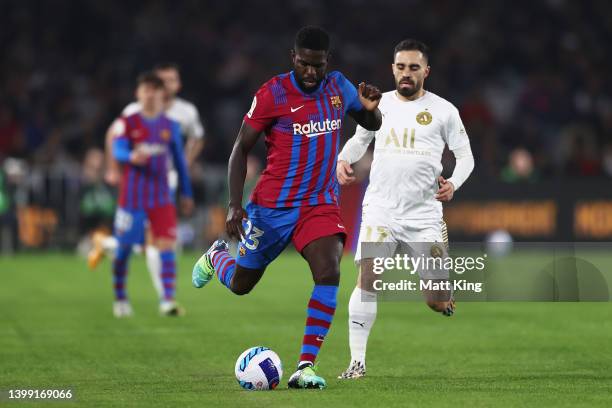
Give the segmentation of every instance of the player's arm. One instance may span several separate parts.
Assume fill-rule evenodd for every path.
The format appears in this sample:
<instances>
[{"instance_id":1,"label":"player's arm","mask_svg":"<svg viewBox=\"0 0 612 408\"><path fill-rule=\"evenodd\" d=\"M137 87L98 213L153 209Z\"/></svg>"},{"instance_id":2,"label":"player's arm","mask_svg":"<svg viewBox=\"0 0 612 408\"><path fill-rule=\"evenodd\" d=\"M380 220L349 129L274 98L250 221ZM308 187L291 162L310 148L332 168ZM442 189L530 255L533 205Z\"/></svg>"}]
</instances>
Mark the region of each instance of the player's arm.
<instances>
[{"instance_id":1,"label":"player's arm","mask_svg":"<svg viewBox=\"0 0 612 408\"><path fill-rule=\"evenodd\" d=\"M181 195L180 200L180 204L182 213L188 215L192 212L194 207L193 196L189 174L187 169L187 165L184 152L182 146L182 142L180 134L180 128L178 123L174 123L172 130L172 137L170 147L175 169L176 169L179 177L179 183Z\"/></svg>"},{"instance_id":2,"label":"player's arm","mask_svg":"<svg viewBox=\"0 0 612 408\"><path fill-rule=\"evenodd\" d=\"M378 88L372 85L366 85L364 82L360 83L357 91L358 99L362 107L361 109L349 109L348 113L359 125L368 130L373 131L380 129L382 122L382 115L378 107L382 94Z\"/></svg>"},{"instance_id":3,"label":"player's arm","mask_svg":"<svg viewBox=\"0 0 612 408\"><path fill-rule=\"evenodd\" d=\"M368 130L358 125L354 134L347 142L344 146L338 157L338 161L336 171L338 180L341 185L347 185L353 183L355 179L351 165L361 159L367 150L376 133Z\"/></svg>"},{"instance_id":4,"label":"player's arm","mask_svg":"<svg viewBox=\"0 0 612 408\"><path fill-rule=\"evenodd\" d=\"M186 160L188 170L192 166L194 162L203 150L204 144L204 129L197 109L194 105L193 110L193 118L190 126L187 132L187 140L185 144Z\"/></svg>"},{"instance_id":5,"label":"player's arm","mask_svg":"<svg viewBox=\"0 0 612 408\"><path fill-rule=\"evenodd\" d=\"M440 201L449 201L453 198L454 192L458 190L467 179L473 170L474 166L474 160L470 145L469 144L451 151L456 158L456 164L452 176L448 179L444 179L441 175L438 180L440 187L436 195L436 199Z\"/></svg>"},{"instance_id":6,"label":"player's arm","mask_svg":"<svg viewBox=\"0 0 612 408\"><path fill-rule=\"evenodd\" d=\"M116 162L138 166L146 164L150 154L138 149L132 149L128 138L125 132L125 125L122 119L116 121L113 131L111 149L112 153L112 157Z\"/></svg>"},{"instance_id":7,"label":"player's arm","mask_svg":"<svg viewBox=\"0 0 612 408\"><path fill-rule=\"evenodd\" d=\"M226 222L226 230L229 236L235 239L240 240L244 235L242 223L243 218L246 218L246 213L242 206L244 190L244 185L247 168L247 157L260 136L261 131L254 128L247 122L243 121L232 151L229 161L228 175L229 183L229 199L228 214Z\"/></svg>"},{"instance_id":8,"label":"player's arm","mask_svg":"<svg viewBox=\"0 0 612 408\"><path fill-rule=\"evenodd\" d=\"M447 180L440 176L438 179L439 189L435 197L439 201L447 202L451 200L454 194L468 178L474 167L474 160L468 137L458 112L456 108L453 108L445 126L445 140L456 159L456 164L452 176Z\"/></svg>"}]
</instances>

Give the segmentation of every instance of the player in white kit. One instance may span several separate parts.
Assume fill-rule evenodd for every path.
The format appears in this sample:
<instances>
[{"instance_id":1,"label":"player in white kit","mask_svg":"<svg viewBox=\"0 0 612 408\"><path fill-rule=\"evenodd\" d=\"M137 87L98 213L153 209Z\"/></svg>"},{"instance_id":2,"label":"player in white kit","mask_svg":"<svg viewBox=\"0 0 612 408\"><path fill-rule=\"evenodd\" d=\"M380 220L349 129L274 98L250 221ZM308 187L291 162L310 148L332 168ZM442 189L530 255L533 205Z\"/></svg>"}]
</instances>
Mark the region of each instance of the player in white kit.
<instances>
[{"instance_id":1,"label":"player in white kit","mask_svg":"<svg viewBox=\"0 0 612 408\"><path fill-rule=\"evenodd\" d=\"M362 157L374 139L374 157L370 174L370 182L364 197L362 219L355 262L360 268L358 280L349 302L349 334L351 361L349 368L338 378L357 378L365 375L365 357L367 340L377 313L377 295L372 286L376 275L372 272L372 259L362 255L361 243L368 242L408 243L415 256L426 251L425 255L442 256L446 254L447 246L446 226L442 217L442 202L449 201L473 170L474 162L468 138L456 107L444 99L423 88L424 80L429 76L428 49L421 41L404 40L395 47L392 67L397 89L383 94L379 107L383 115L383 123L378 131L372 132L358 126L354 135L347 142L338 157L337 174L340 184L345 185L354 181L351 165ZM456 307L450 293L444 298L426 292L426 303L435 311L450 316ZM456 157L456 165L452 176L447 180L441 176L442 168L441 159L446 144ZM375 256L393 256L391 252Z\"/></svg>"},{"instance_id":2,"label":"player in white kit","mask_svg":"<svg viewBox=\"0 0 612 408\"><path fill-rule=\"evenodd\" d=\"M154 73L162 79L166 93L166 105L165 112L167 116L180 124L182 134L185 140L184 150L188 167L189 169L202 150L204 143L204 131L198 111L194 104L177 96L182 87L179 69L178 65L173 63L162 63L154 67ZM94 269L107 251L113 251L117 245L115 237L97 233L93 238L94 246L88 257L89 268ZM153 245L147 243L145 251L147 267L158 295L162 298L163 290L161 279L161 260L159 252ZM114 159L112 153L112 142L115 134L114 129L116 125L116 120L108 129L105 139L107 162L105 180L111 185L117 185L119 180L119 165ZM142 106L137 102L132 102L123 109L121 116L128 116L140 111ZM171 188L175 190L178 186L178 178L175 170L170 167L168 177ZM182 312L175 307L160 305L161 314ZM181 208L184 214L190 213L192 209Z\"/></svg>"}]
</instances>

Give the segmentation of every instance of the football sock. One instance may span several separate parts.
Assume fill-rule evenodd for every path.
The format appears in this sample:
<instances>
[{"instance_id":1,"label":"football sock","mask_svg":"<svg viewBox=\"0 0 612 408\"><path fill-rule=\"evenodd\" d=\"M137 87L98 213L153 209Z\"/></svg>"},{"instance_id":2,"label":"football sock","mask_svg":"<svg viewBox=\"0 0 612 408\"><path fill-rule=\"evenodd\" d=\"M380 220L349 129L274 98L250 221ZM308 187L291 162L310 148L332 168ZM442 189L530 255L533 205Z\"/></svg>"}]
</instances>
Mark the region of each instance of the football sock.
<instances>
[{"instance_id":1,"label":"football sock","mask_svg":"<svg viewBox=\"0 0 612 408\"><path fill-rule=\"evenodd\" d=\"M175 254L174 251L164 251L159 253L159 255L161 262L161 279L163 287L164 296L164 300L169 301L174 300L175 294L176 268Z\"/></svg>"},{"instance_id":2,"label":"football sock","mask_svg":"<svg viewBox=\"0 0 612 408\"><path fill-rule=\"evenodd\" d=\"M125 285L126 287L127 265L131 250L131 245L122 245L117 248L113 262L113 281L115 296L116 300L127 300Z\"/></svg>"},{"instance_id":3,"label":"football sock","mask_svg":"<svg viewBox=\"0 0 612 408\"><path fill-rule=\"evenodd\" d=\"M147 268L150 274L153 285L158 294L159 298L163 298L164 292L161 277L162 262L159 250L155 247L151 245L147 245L145 251Z\"/></svg>"},{"instance_id":4,"label":"football sock","mask_svg":"<svg viewBox=\"0 0 612 408\"><path fill-rule=\"evenodd\" d=\"M357 361L362 362L365 366L365 357L368 338L372 327L375 321L377 312L377 293L366 291L356 287L351 295L349 302L349 340L351 355L351 361Z\"/></svg>"},{"instance_id":5,"label":"football sock","mask_svg":"<svg viewBox=\"0 0 612 408\"><path fill-rule=\"evenodd\" d=\"M338 286L324 285L315 285L307 307L307 316L301 351L299 367L300 369L309 364L313 364L323 343L324 339L327 334L335 312Z\"/></svg>"},{"instance_id":6,"label":"football sock","mask_svg":"<svg viewBox=\"0 0 612 408\"><path fill-rule=\"evenodd\" d=\"M236 263L233 257L225 250L220 250L212 253L211 257L210 257L216 272L218 278L221 283L229 289L231 290L231 283L235 270L235 265Z\"/></svg>"}]
</instances>

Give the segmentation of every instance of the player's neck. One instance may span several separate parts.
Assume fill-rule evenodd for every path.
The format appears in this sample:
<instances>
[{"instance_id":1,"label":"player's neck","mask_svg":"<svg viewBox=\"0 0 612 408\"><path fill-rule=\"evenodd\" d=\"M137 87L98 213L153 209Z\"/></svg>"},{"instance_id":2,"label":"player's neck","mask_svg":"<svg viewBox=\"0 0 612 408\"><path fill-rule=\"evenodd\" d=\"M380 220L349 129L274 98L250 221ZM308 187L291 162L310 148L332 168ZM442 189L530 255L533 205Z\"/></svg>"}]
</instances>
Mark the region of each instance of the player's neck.
<instances>
[{"instance_id":1,"label":"player's neck","mask_svg":"<svg viewBox=\"0 0 612 408\"><path fill-rule=\"evenodd\" d=\"M407 102L410 101L414 101L422 97L426 92L422 87L419 91L408 97L401 95L396 89L395 94L399 100Z\"/></svg>"},{"instance_id":2,"label":"player's neck","mask_svg":"<svg viewBox=\"0 0 612 408\"><path fill-rule=\"evenodd\" d=\"M141 111L141 115L145 118L149 119L153 119L160 115L161 114L161 110L153 109L145 109L143 106L143 108Z\"/></svg>"}]
</instances>

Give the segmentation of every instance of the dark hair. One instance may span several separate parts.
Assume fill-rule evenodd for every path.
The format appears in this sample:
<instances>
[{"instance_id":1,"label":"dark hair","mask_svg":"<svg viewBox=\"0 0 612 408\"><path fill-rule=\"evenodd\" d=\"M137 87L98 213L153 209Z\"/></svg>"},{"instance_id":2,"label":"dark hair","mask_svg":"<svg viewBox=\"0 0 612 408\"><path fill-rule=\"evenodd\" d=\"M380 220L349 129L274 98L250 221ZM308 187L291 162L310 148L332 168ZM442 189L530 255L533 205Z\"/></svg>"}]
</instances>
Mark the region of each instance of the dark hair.
<instances>
[{"instance_id":1,"label":"dark hair","mask_svg":"<svg viewBox=\"0 0 612 408\"><path fill-rule=\"evenodd\" d=\"M394 55L401 51L408 51L413 50L420 51L428 62L429 60L429 47L422 42L414 39L405 39L396 45L394 51Z\"/></svg>"},{"instance_id":2,"label":"dark hair","mask_svg":"<svg viewBox=\"0 0 612 408\"><path fill-rule=\"evenodd\" d=\"M148 71L141 73L137 78L137 85L145 84L153 86L155 88L160 89L164 87L164 83L163 82L155 73L150 71Z\"/></svg>"},{"instance_id":3,"label":"dark hair","mask_svg":"<svg viewBox=\"0 0 612 408\"><path fill-rule=\"evenodd\" d=\"M178 72L180 71L180 67L178 63L170 62L160 62L162 63L158 63L154 66L153 71L166 70L171 70L169 69L175 70Z\"/></svg>"},{"instance_id":4,"label":"dark hair","mask_svg":"<svg viewBox=\"0 0 612 408\"><path fill-rule=\"evenodd\" d=\"M295 38L294 48L329 51L330 47L330 38L328 33L322 28L314 26L305 26L298 31Z\"/></svg>"}]
</instances>

